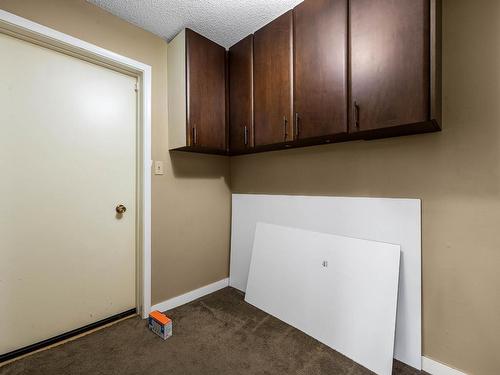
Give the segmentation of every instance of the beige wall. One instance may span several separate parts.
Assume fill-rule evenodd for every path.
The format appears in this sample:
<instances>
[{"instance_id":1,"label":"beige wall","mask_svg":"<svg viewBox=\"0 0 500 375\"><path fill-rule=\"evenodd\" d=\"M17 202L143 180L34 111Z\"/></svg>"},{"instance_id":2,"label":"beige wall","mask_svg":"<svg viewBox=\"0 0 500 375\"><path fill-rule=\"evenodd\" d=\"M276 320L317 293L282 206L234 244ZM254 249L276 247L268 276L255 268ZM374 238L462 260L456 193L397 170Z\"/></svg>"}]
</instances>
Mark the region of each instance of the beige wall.
<instances>
[{"instance_id":1,"label":"beige wall","mask_svg":"<svg viewBox=\"0 0 500 375\"><path fill-rule=\"evenodd\" d=\"M423 206L423 349L425 355L473 374L495 375L500 369L500 209L500 40L500 1L444 0L443 37L443 132L368 142L354 142L230 158L233 192L245 192L422 198ZM82 1L56 0L0 0L1 8L153 66L153 159L166 160L166 175L153 177L153 302L157 302L225 277L228 271L229 205L229 187L228 158L212 156L167 153L166 75L166 45L162 40Z\"/></svg>"},{"instance_id":2,"label":"beige wall","mask_svg":"<svg viewBox=\"0 0 500 375\"><path fill-rule=\"evenodd\" d=\"M231 158L231 178L233 192L278 193L321 195L398 197L421 198L423 207L423 352L428 356L474 374L491 375L500 374L500 67L500 1L444 0L443 53L444 107L443 132L367 142L363 141L260 154Z\"/></svg>"},{"instance_id":3,"label":"beige wall","mask_svg":"<svg viewBox=\"0 0 500 375\"><path fill-rule=\"evenodd\" d=\"M228 276L228 259L230 214L229 165L228 157L168 153L167 131L166 42L152 34L138 28L82 0L0 0L0 8L152 66L153 76L152 115L153 160L165 160L165 175L152 177L152 302L156 303L224 278Z\"/></svg>"}]
</instances>

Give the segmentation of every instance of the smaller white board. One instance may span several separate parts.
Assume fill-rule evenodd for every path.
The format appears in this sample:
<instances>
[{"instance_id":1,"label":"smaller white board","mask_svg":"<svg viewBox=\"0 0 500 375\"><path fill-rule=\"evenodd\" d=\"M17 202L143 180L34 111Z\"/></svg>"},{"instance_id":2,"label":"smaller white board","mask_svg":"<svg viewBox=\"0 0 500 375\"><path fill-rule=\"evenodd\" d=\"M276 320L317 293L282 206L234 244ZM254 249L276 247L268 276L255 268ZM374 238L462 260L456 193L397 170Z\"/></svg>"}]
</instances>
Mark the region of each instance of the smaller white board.
<instances>
[{"instance_id":1,"label":"smaller white board","mask_svg":"<svg viewBox=\"0 0 500 375\"><path fill-rule=\"evenodd\" d=\"M306 333L319 341L343 354L377 374L390 375L392 371L400 258L400 245L364 240L262 223L257 223L245 300L249 303Z\"/></svg>"}]
</instances>

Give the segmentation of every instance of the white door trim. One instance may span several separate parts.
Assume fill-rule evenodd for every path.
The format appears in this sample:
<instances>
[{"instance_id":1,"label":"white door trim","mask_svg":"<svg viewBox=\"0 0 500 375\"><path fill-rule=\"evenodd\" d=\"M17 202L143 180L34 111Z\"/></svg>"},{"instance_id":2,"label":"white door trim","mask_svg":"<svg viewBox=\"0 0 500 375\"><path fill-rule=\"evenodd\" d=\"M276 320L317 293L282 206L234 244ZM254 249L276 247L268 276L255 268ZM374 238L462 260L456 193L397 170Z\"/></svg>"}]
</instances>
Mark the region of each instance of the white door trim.
<instances>
[{"instance_id":1,"label":"white door trim","mask_svg":"<svg viewBox=\"0 0 500 375\"><path fill-rule=\"evenodd\" d=\"M145 319L151 310L151 167L152 163L151 156L151 89L152 75L151 66L142 63L57 31L0 9L0 33L7 34L69 54L85 60L94 62L123 72L138 78L139 91L138 100L138 137L139 157L138 163L137 236L138 240L137 245L138 260L137 265L137 311Z\"/></svg>"}]
</instances>

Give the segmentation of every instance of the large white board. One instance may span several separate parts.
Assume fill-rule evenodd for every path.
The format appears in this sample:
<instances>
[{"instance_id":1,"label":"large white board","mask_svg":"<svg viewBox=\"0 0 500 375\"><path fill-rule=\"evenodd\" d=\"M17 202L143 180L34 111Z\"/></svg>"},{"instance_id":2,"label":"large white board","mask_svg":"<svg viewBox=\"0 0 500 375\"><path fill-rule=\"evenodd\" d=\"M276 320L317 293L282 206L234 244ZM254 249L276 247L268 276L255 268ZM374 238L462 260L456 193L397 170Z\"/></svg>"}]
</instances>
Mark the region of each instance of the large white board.
<instances>
[{"instance_id":1,"label":"large white board","mask_svg":"<svg viewBox=\"0 0 500 375\"><path fill-rule=\"evenodd\" d=\"M246 194L232 194L232 229L231 240L230 285L242 291L246 290L254 237L257 221L350 237L397 244L401 245L401 263L394 357L399 360L417 369L421 369L421 202L417 199L363 198L315 196L260 195Z\"/></svg>"},{"instance_id":2,"label":"large white board","mask_svg":"<svg viewBox=\"0 0 500 375\"><path fill-rule=\"evenodd\" d=\"M379 375L391 375L393 359L400 253L400 246L396 245L339 236L262 223L257 223L245 300L270 314L299 329L350 358Z\"/></svg>"}]
</instances>

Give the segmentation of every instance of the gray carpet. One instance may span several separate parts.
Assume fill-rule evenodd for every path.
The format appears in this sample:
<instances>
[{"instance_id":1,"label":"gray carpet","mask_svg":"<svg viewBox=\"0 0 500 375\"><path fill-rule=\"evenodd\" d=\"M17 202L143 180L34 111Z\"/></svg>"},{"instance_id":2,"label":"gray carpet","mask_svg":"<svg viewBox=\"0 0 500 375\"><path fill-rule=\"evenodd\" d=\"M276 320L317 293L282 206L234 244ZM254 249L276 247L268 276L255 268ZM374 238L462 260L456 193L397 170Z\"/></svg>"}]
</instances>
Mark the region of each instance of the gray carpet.
<instances>
[{"instance_id":1,"label":"gray carpet","mask_svg":"<svg viewBox=\"0 0 500 375\"><path fill-rule=\"evenodd\" d=\"M0 375L24 374L107 374L187 375L280 374L347 374L352 375L373 374L366 369L294 328L244 302L243 294L231 288L227 288L167 312L173 320L174 336L164 341L149 331L144 320L132 318L68 343L30 356L0 367ZM412 375L421 373L395 361L394 374L403 375Z\"/></svg>"}]
</instances>

